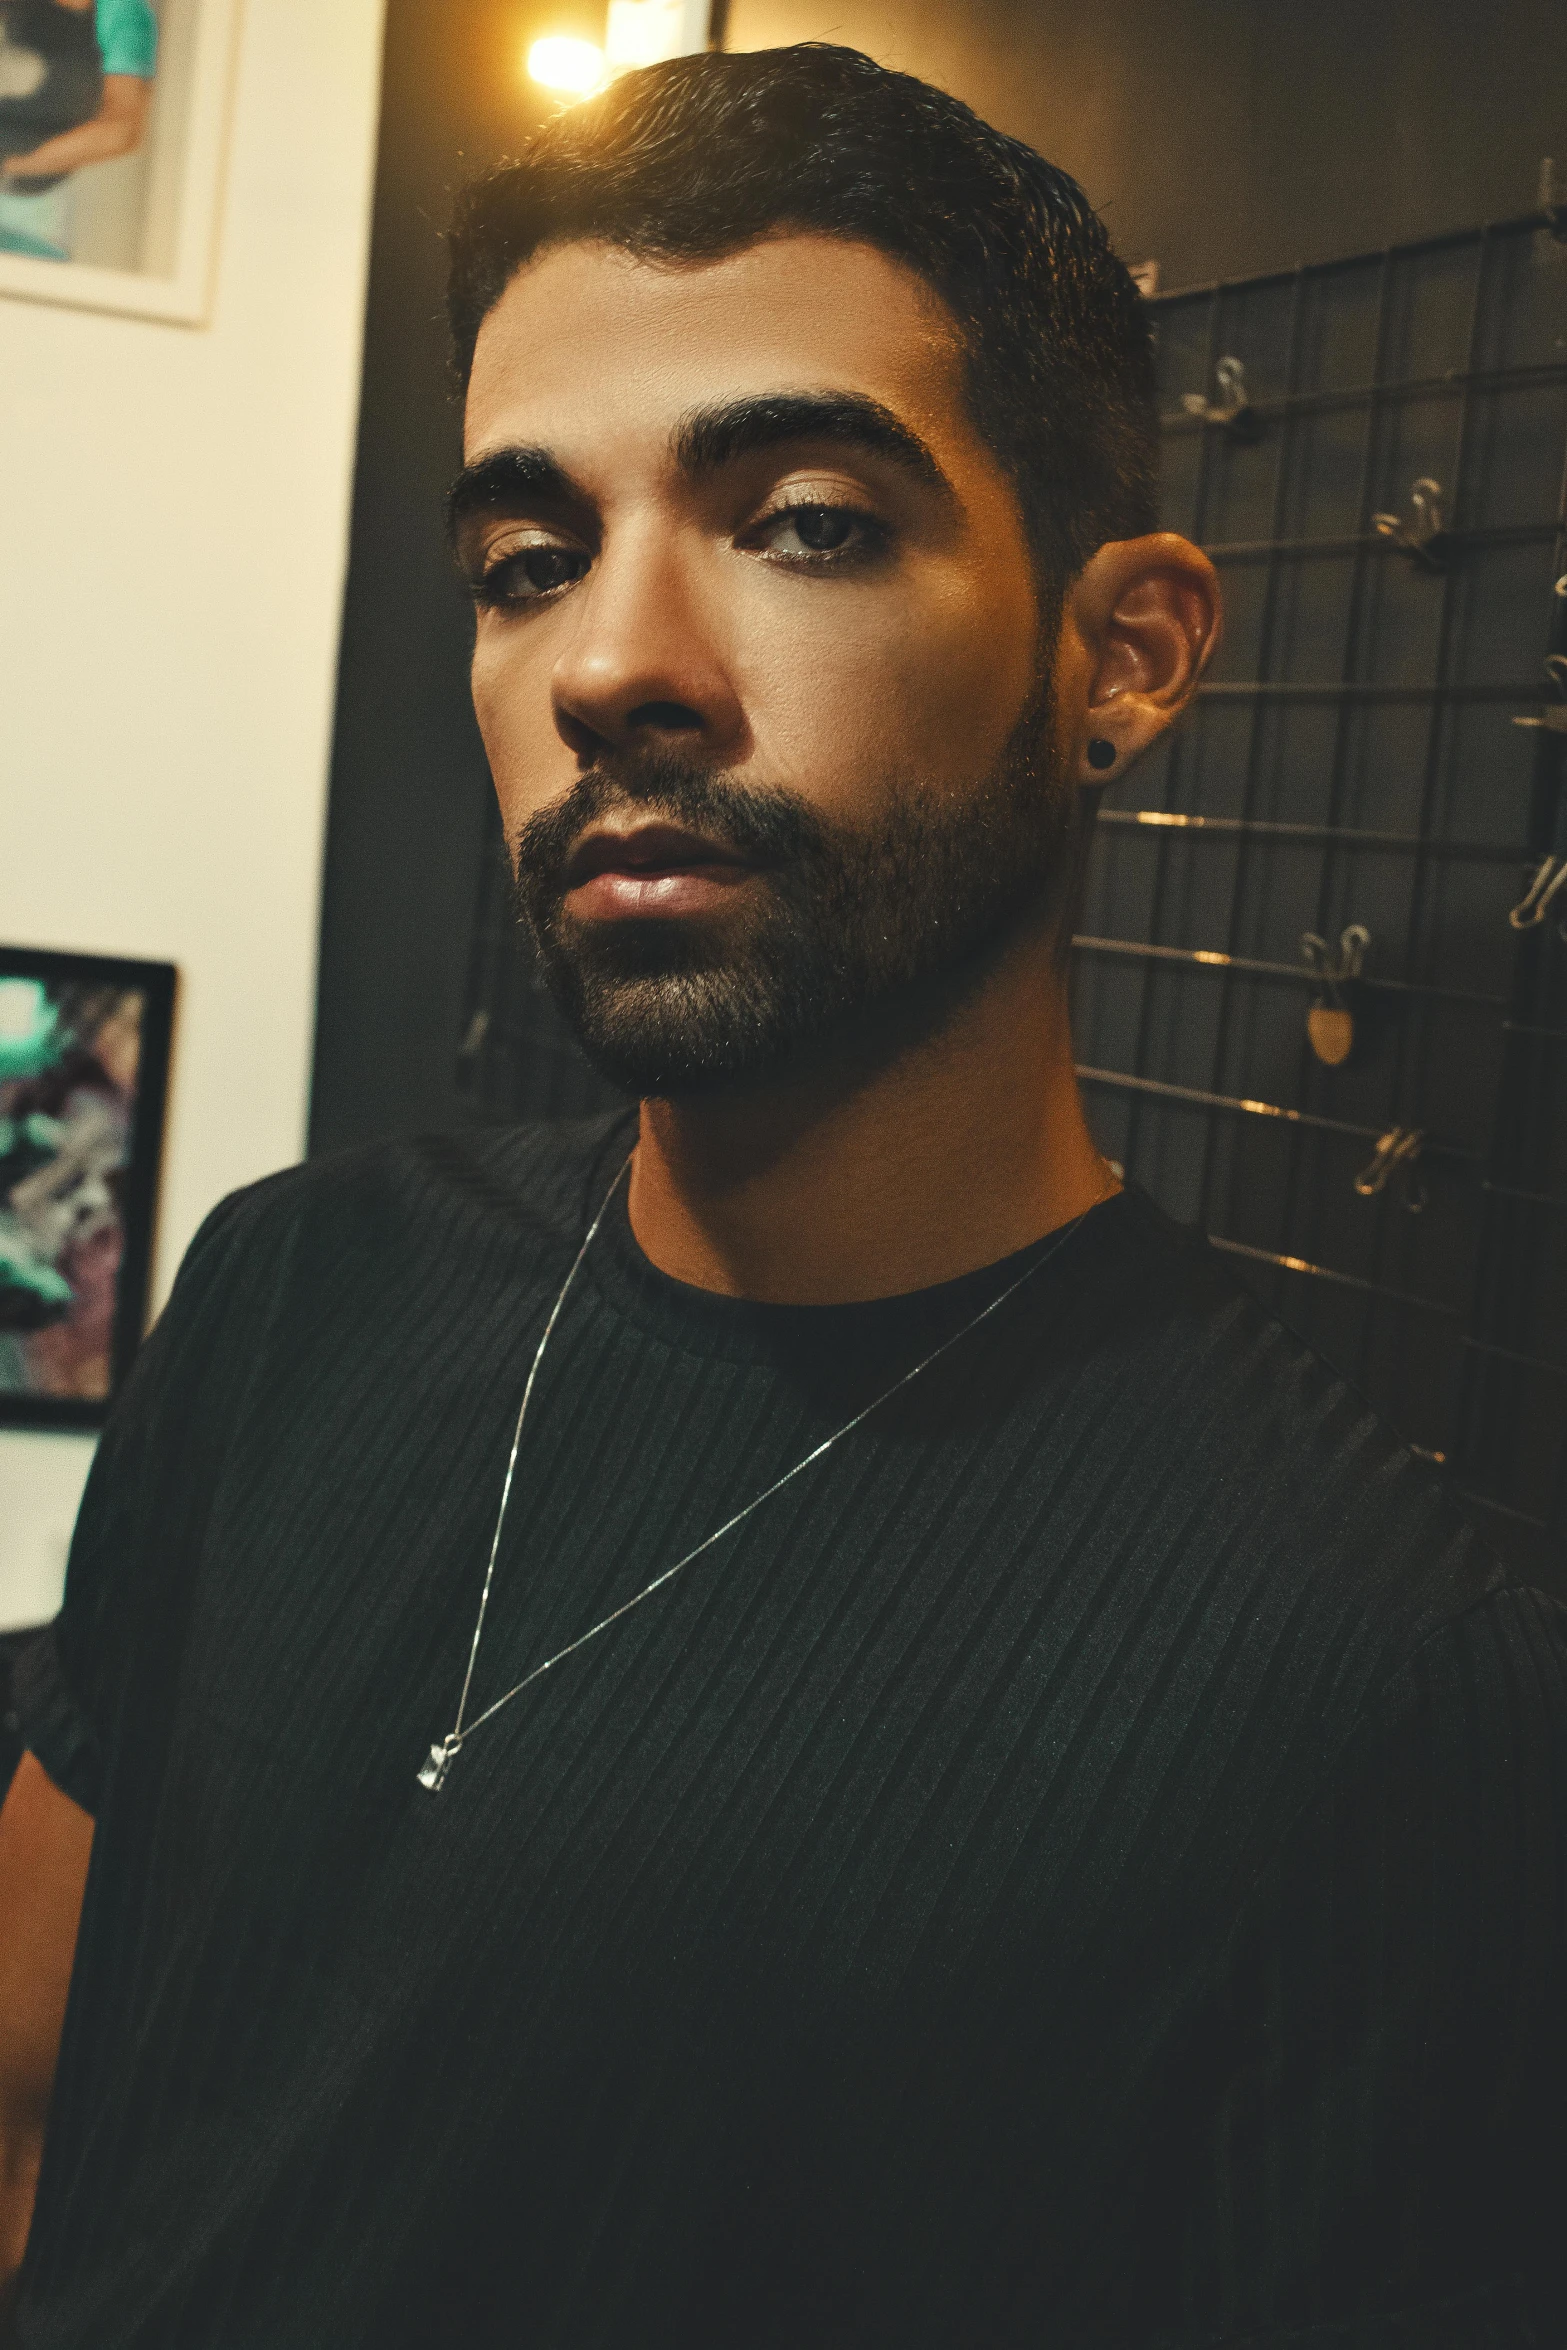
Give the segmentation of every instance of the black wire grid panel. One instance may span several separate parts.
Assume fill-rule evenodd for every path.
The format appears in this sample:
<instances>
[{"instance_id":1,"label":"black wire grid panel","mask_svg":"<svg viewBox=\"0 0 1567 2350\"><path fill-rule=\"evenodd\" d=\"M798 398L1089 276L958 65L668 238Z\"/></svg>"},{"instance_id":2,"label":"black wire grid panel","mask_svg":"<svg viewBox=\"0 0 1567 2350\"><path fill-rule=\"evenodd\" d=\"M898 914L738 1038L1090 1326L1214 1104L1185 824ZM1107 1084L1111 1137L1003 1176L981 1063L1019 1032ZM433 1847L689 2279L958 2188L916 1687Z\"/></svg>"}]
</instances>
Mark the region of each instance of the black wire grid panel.
<instances>
[{"instance_id":1,"label":"black wire grid panel","mask_svg":"<svg viewBox=\"0 0 1567 2350\"><path fill-rule=\"evenodd\" d=\"M1224 648L1192 716L1161 753L1105 794L1075 965L1076 1031L1091 1114L1104 1150L1180 1219L1204 1224L1268 1302L1346 1372L1410 1442L1443 1459L1503 1550L1537 1578L1567 1588L1567 935L1567 886L1542 922L1520 931L1508 922L1548 857L1567 856L1563 731L1512 723L1551 706L1545 658L1567 644L1567 291L1567 248L1531 220L1156 301L1165 437L1166 521L1204 543L1222 572L1229 618ZM497 835L478 905L460 1064L464 1089L477 1116L576 1116L618 1099L582 1062L517 944ZM1362 978L1349 993L1355 1049L1340 1066L1319 1062L1306 1034L1315 989L1299 941L1359 923L1372 934ZM1409 517L1414 483L1438 483L1442 535L1418 554L1375 528L1378 513ZM1213 394L1222 358L1242 360L1248 413L1226 424L1189 415L1182 397ZM1420 1138L1377 1190L1356 1190L1393 1130Z\"/></svg>"},{"instance_id":2,"label":"black wire grid panel","mask_svg":"<svg viewBox=\"0 0 1567 2350\"><path fill-rule=\"evenodd\" d=\"M1156 301L1168 525L1202 542L1220 569L1229 617L1225 643L1192 717L1158 755L1105 795L1076 962L1076 1036L1100 1144L1178 1217L1204 1225L1270 1303L1355 1382L1407 1439L1445 1461L1501 1548L1535 1577L1567 1588L1567 931L1567 889L1527 928L1509 922L1550 859L1564 855L1564 731L1535 724L1559 699L1545 659L1567 646L1567 249L1536 219ZM1355 923L1371 933L1361 981L1347 991L1355 1049L1340 1065L1324 1064L1308 1040L1307 1013L1323 992L1300 955L1304 932L1333 941ZM1218 375L1223 359L1242 361L1246 414L1225 422L1188 413L1186 395L1234 411ZM1422 545L1412 493L1418 482L1442 532ZM1395 1131L1418 1139L1378 1185Z\"/></svg>"}]
</instances>

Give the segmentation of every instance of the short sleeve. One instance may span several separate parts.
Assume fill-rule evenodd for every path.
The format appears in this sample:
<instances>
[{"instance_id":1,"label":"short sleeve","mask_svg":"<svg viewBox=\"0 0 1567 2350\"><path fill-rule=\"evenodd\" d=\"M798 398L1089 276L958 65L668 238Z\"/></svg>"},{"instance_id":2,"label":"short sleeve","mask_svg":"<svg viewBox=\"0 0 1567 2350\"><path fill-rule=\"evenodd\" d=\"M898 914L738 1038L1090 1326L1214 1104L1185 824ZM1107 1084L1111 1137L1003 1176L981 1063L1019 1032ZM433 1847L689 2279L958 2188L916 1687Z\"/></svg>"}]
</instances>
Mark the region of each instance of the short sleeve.
<instances>
[{"instance_id":1,"label":"short sleeve","mask_svg":"<svg viewBox=\"0 0 1567 2350\"><path fill-rule=\"evenodd\" d=\"M159 39L157 20L149 0L97 0L95 25L103 71L108 75L119 75L151 80L156 74Z\"/></svg>"},{"instance_id":2,"label":"short sleeve","mask_svg":"<svg viewBox=\"0 0 1567 2350\"><path fill-rule=\"evenodd\" d=\"M1149 2207L1162 2242L1147 2248L1153 2272L1184 2279L1184 2324L1149 2338L1317 2350L1512 2350L1567 2339L1567 2284L1557 2240L1567 2196L1567 1609L1539 1592L1502 1587L1424 1640L1383 1691L1331 1778L1269 1863L1230 1946L1222 1981L1165 2107Z\"/></svg>"},{"instance_id":3,"label":"short sleeve","mask_svg":"<svg viewBox=\"0 0 1567 2350\"><path fill-rule=\"evenodd\" d=\"M72 1541L61 1611L49 1626L9 1643L11 1734L40 1761L55 1783L87 1811L98 1812L106 1756L127 1689L168 1602L167 1573L174 1561L178 1494L190 1494L220 1438L209 1403L221 1331L232 1312L233 1272L246 1194L237 1194L212 1213L187 1252L166 1310L149 1335L111 1412L88 1478Z\"/></svg>"}]
</instances>

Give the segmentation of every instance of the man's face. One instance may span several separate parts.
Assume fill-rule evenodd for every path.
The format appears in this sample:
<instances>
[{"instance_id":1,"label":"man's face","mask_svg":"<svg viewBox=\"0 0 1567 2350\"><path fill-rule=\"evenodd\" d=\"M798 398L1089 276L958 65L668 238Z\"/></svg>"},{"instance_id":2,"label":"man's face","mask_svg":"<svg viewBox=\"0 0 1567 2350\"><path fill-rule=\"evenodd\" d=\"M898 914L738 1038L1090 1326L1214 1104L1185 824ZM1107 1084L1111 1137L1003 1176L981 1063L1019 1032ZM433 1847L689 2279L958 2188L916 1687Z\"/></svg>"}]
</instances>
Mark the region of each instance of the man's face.
<instances>
[{"instance_id":1,"label":"man's face","mask_svg":"<svg viewBox=\"0 0 1567 2350\"><path fill-rule=\"evenodd\" d=\"M518 274L482 326L467 401L465 470L452 504L458 551L479 603L472 685L525 912L556 994L598 1063L633 1091L671 1094L761 1076L916 1001L933 1022L1038 901L1062 846L1066 787L1050 771L1047 660L1029 551L1013 489L968 419L952 322L919 278L873 249L821 236L790 234L710 263L664 267L587 242L554 248Z\"/></svg>"}]
</instances>

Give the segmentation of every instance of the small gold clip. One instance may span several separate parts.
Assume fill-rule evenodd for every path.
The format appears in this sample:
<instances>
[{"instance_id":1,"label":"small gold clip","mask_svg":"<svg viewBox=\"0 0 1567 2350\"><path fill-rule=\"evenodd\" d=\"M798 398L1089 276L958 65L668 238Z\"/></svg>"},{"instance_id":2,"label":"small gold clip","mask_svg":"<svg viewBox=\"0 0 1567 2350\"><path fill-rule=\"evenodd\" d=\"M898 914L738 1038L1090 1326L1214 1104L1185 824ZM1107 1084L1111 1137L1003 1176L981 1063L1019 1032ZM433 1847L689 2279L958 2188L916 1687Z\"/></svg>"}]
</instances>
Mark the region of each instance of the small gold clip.
<instances>
[{"instance_id":1,"label":"small gold clip","mask_svg":"<svg viewBox=\"0 0 1567 2350\"><path fill-rule=\"evenodd\" d=\"M1403 1169L1406 1177L1405 1206L1413 1213L1421 1212L1426 1203L1425 1187L1414 1180L1414 1171L1426 1138L1422 1130L1394 1127L1380 1136L1370 1161L1355 1178L1354 1189L1361 1197L1379 1196L1396 1169Z\"/></svg>"}]
</instances>

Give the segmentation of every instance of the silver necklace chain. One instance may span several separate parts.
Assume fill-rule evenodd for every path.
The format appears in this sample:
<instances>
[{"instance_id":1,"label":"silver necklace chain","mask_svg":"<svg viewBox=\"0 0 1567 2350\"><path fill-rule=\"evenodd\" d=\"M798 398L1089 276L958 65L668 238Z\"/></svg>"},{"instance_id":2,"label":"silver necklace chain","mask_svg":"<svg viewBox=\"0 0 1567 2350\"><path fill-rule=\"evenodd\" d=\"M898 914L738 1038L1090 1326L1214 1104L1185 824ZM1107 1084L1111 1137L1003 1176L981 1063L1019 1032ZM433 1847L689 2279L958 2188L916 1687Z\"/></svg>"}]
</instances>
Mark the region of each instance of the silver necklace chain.
<instances>
[{"instance_id":1,"label":"silver necklace chain","mask_svg":"<svg viewBox=\"0 0 1567 2350\"><path fill-rule=\"evenodd\" d=\"M515 1426L467 1666L452 1731L433 1746L417 1775L419 1784L433 1793L440 1790L459 1751L476 1731L545 1674L600 1635L661 1589L816 1462L1008 1301L1070 1239L1084 1219L1081 1214L1060 1231L1053 1244L969 1320L667 1569L563 1648L543 1660L469 1722L466 1715L528 1408L545 1352L581 1266L632 1161L628 1153L589 1226L547 1320L525 1384Z\"/></svg>"}]
</instances>

